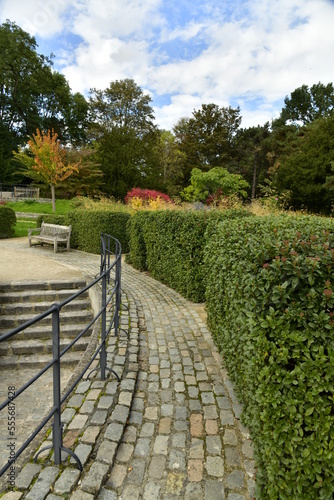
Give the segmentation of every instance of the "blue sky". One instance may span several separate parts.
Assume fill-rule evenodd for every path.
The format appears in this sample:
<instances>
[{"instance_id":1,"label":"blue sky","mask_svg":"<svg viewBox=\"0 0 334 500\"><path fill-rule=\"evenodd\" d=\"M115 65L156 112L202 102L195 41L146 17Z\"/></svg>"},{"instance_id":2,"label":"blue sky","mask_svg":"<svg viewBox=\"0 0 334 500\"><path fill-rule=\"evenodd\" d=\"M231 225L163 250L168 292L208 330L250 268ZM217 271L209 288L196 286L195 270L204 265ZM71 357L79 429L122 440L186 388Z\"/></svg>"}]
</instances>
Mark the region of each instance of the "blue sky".
<instances>
[{"instance_id":1,"label":"blue sky","mask_svg":"<svg viewBox=\"0 0 334 500\"><path fill-rule=\"evenodd\" d=\"M200 108L202 104L214 103L220 106L241 106L242 128L262 124L278 116L284 103L284 97L303 84L311 85L320 81L325 84L334 81L333 51L334 47L334 0L90 0L0 0L0 23L9 19L36 37L40 52L46 55L55 54L54 67L65 75L74 93L78 91L88 96L90 88L105 89L113 81L125 78L133 78L143 91L150 94L158 126L170 130L181 117L191 116L193 110Z\"/></svg>"}]
</instances>

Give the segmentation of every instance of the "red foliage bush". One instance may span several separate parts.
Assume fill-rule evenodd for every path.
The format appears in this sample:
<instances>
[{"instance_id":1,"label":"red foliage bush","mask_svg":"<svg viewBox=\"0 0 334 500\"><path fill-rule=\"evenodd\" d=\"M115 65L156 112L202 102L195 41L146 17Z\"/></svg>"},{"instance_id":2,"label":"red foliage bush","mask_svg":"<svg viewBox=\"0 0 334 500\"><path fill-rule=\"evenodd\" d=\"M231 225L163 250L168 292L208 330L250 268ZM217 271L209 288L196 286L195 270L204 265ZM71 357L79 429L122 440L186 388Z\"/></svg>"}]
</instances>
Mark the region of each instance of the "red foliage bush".
<instances>
[{"instance_id":1,"label":"red foliage bush","mask_svg":"<svg viewBox=\"0 0 334 500\"><path fill-rule=\"evenodd\" d=\"M221 199L223 192L221 188L219 188L216 192L209 195L205 202L206 202L206 206L207 204L208 206L216 202L217 202Z\"/></svg>"},{"instance_id":2,"label":"red foliage bush","mask_svg":"<svg viewBox=\"0 0 334 500\"><path fill-rule=\"evenodd\" d=\"M168 195L155 190L136 188L132 188L132 190L128 192L124 200L126 204L127 203L133 198L140 198L143 200L147 201L150 199L157 199L158 197L165 201L167 203L172 203L172 201Z\"/></svg>"}]
</instances>

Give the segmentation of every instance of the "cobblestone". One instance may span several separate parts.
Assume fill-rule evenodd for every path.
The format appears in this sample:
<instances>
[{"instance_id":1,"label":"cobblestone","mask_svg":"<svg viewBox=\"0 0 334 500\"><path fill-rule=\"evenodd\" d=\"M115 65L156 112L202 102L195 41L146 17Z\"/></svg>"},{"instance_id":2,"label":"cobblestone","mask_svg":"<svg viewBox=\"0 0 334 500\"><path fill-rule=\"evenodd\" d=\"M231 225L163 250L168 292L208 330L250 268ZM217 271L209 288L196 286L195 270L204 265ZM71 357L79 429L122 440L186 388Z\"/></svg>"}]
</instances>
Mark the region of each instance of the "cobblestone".
<instances>
[{"instance_id":1,"label":"cobblestone","mask_svg":"<svg viewBox=\"0 0 334 500\"><path fill-rule=\"evenodd\" d=\"M41 471L36 481L31 489L26 496L27 500L43 500L50 491L55 480L59 473L58 467L48 467Z\"/></svg>"},{"instance_id":2,"label":"cobblestone","mask_svg":"<svg viewBox=\"0 0 334 500\"><path fill-rule=\"evenodd\" d=\"M88 472L84 477L81 486L83 490L89 493L94 494L98 493L107 474L109 469L108 465L98 462L94 462Z\"/></svg>"},{"instance_id":3,"label":"cobblestone","mask_svg":"<svg viewBox=\"0 0 334 500\"><path fill-rule=\"evenodd\" d=\"M112 441L116 441L119 442L121 438L123 433L124 427L122 424L116 423L111 423L106 429L104 437Z\"/></svg>"},{"instance_id":4,"label":"cobblestone","mask_svg":"<svg viewBox=\"0 0 334 500\"><path fill-rule=\"evenodd\" d=\"M254 492L255 463L249 433L239 422L241 408L225 369L221 368L221 361L205 323L204 305L193 304L162 284L124 264L122 269L123 307L120 327L130 332L127 336L121 331L118 338L112 338L108 348L108 360L114 360L112 365L122 377L120 383L109 372L106 381L100 381L98 371L91 379L79 383L62 416L62 421L69 426L64 432L64 440L79 457L85 469L79 474L74 458L70 459L71 466L51 467L40 465L29 471L30 463L17 479L18 495L31 500L42 498L55 499L59 495L70 495L70 500L109 500L156 499L166 500L178 498L193 500L251 500ZM40 247L37 252L50 259L84 271L87 276L94 277L99 266L99 256L74 251L54 253ZM37 249L26 248L29 255Z\"/></svg>"},{"instance_id":5,"label":"cobblestone","mask_svg":"<svg viewBox=\"0 0 334 500\"><path fill-rule=\"evenodd\" d=\"M37 475L41 468L41 465L32 463L28 463L23 469L16 479L15 482L15 486L20 489L25 490L27 490L35 476Z\"/></svg>"},{"instance_id":6,"label":"cobblestone","mask_svg":"<svg viewBox=\"0 0 334 500\"><path fill-rule=\"evenodd\" d=\"M106 439L104 440L103 440L98 450L97 457L95 458L101 462L107 463L108 465L112 465L114 460L115 455L117 446L117 444Z\"/></svg>"},{"instance_id":7,"label":"cobblestone","mask_svg":"<svg viewBox=\"0 0 334 500\"><path fill-rule=\"evenodd\" d=\"M68 493L70 493L74 487L80 475L80 471L77 469L66 468L60 477L56 482L53 490L55 494L62 495Z\"/></svg>"}]
</instances>

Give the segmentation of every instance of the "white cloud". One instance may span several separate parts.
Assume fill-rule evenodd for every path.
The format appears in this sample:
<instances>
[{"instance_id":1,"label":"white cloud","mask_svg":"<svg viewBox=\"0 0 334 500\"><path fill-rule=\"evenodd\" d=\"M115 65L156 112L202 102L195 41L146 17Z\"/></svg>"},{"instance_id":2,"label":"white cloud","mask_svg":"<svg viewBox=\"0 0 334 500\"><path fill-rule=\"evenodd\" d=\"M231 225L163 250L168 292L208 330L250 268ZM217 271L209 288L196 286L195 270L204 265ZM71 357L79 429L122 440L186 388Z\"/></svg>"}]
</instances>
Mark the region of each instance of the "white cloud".
<instances>
[{"instance_id":1,"label":"white cloud","mask_svg":"<svg viewBox=\"0 0 334 500\"><path fill-rule=\"evenodd\" d=\"M171 99L171 104L162 106L161 108L155 107L154 109L156 118L158 123L161 128L166 129L172 129L174 125L178 122L180 118L185 117L189 117L194 109L197 109L201 107L202 101L200 97L187 94L175 94Z\"/></svg>"},{"instance_id":2,"label":"white cloud","mask_svg":"<svg viewBox=\"0 0 334 500\"><path fill-rule=\"evenodd\" d=\"M86 40L95 40L102 37L118 37L124 39L131 36L136 37L141 36L150 37L150 32L154 26L160 25L161 21L158 9L161 0L121 0L81 0L75 5L80 8L78 14L75 18L72 29L74 33L78 34Z\"/></svg>"},{"instance_id":3,"label":"white cloud","mask_svg":"<svg viewBox=\"0 0 334 500\"><path fill-rule=\"evenodd\" d=\"M237 99L241 104L241 113L243 117L243 126L262 123L278 116L279 110L272 105L304 83L310 85L319 81L327 84L333 77L330 64L334 35L331 26L334 20L334 8L326 2L318 2L316 9L313 2L303 2L303 10L299 1L292 2L286 2L260 2L251 13L251 18L244 22L228 23L222 26L217 23L213 23L207 36L212 38L208 48L192 61L173 62L157 68L153 84L158 92L160 88L166 93L181 92L192 95L199 94L204 102L214 102L220 105L224 102ZM261 96L265 104L265 108L260 108L254 112L246 98L256 97ZM282 12L277 8L285 5L286 11ZM295 19L304 21L298 23L293 24ZM164 109L164 115L168 117L168 110ZM175 110L175 105L171 104L171 109Z\"/></svg>"},{"instance_id":4,"label":"white cloud","mask_svg":"<svg viewBox=\"0 0 334 500\"><path fill-rule=\"evenodd\" d=\"M196 23L192 21L183 28L179 27L170 31L166 28L161 32L160 41L162 43L178 39L180 40L187 41L195 37L200 34L205 25L202 23Z\"/></svg>"},{"instance_id":5,"label":"white cloud","mask_svg":"<svg viewBox=\"0 0 334 500\"><path fill-rule=\"evenodd\" d=\"M65 66L62 70L69 82L73 91L83 93L93 87L103 89L109 86L110 81L128 78L130 74L137 83L143 85L144 80L142 75L143 67L148 68L147 53L146 43L133 41L126 43L118 39L99 39L94 43L86 44L82 44L76 49L75 58L75 62Z\"/></svg>"},{"instance_id":6,"label":"white cloud","mask_svg":"<svg viewBox=\"0 0 334 500\"><path fill-rule=\"evenodd\" d=\"M57 53L55 63L65 75L74 91L87 92L91 87L106 88L112 80L132 77L140 87L148 89L152 98L158 124L164 128L172 126L181 116L188 116L203 103L213 102L222 106L237 102L241 105L242 126L267 122L279 113L278 104L299 85L333 81L331 64L334 41L334 3L328 0L239 0L232 4L227 0L214 5L209 0L186 2L155 0L31 0L2 0L0 7L1 19L9 18L31 33L51 43L52 37L61 35L65 38L71 33L79 37L74 49L66 49L65 44ZM157 106L153 100L170 94L170 105ZM174 12L178 13L177 22L172 20ZM254 109L254 101L258 107Z\"/></svg>"},{"instance_id":7,"label":"white cloud","mask_svg":"<svg viewBox=\"0 0 334 500\"><path fill-rule=\"evenodd\" d=\"M68 2L65 0L29 0L29 3L25 0L2 0L0 7L0 12L3 19L8 19L17 23L20 27L34 36L37 34L42 37L51 37L62 31L63 25L62 14L68 9Z\"/></svg>"}]
</instances>

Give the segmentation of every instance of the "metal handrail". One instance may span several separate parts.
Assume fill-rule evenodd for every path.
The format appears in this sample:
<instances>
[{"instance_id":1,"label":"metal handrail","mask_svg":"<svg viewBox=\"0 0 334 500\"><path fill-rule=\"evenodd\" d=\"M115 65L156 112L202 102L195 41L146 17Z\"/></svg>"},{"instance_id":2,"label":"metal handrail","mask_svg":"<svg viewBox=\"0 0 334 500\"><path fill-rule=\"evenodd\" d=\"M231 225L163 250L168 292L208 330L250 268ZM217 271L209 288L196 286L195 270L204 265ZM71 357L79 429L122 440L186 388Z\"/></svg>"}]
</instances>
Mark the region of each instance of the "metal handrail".
<instances>
[{"instance_id":1,"label":"metal handrail","mask_svg":"<svg viewBox=\"0 0 334 500\"><path fill-rule=\"evenodd\" d=\"M52 433L52 445L46 448L54 448L54 463L58 466L61 462L61 452L65 451L75 459L81 471L83 466L76 454L63 446L63 425L61 421L61 406L76 386L96 358L100 353L100 362L101 380L105 380L105 373L108 369L118 377L117 373L107 366L107 360L106 343L108 336L112 329L118 335L121 300L121 244L117 239L105 234L101 234L101 257L100 274L90 283L82 289L60 303L53 304L49 309L10 331L0 336L0 343L10 338L29 327L36 324L48 316L52 316L52 336L53 342L52 359L27 382L16 391L14 395L0 404L0 412L16 399L22 393L42 376L48 369L53 368L53 408L19 449L0 470L0 477L6 472L42 429L53 416ZM100 282L102 286L102 304L100 310L89 323L64 349L60 351L60 311L65 306ZM87 364L64 394L61 398L61 376L60 361L62 357L88 330L101 317L101 340ZM107 317L106 310L111 301L115 301L115 308L113 316L107 329ZM107 282L109 285L111 271L114 271L114 284L107 299ZM35 460L44 449L35 456ZM111 263L111 256L114 257Z\"/></svg>"}]
</instances>

